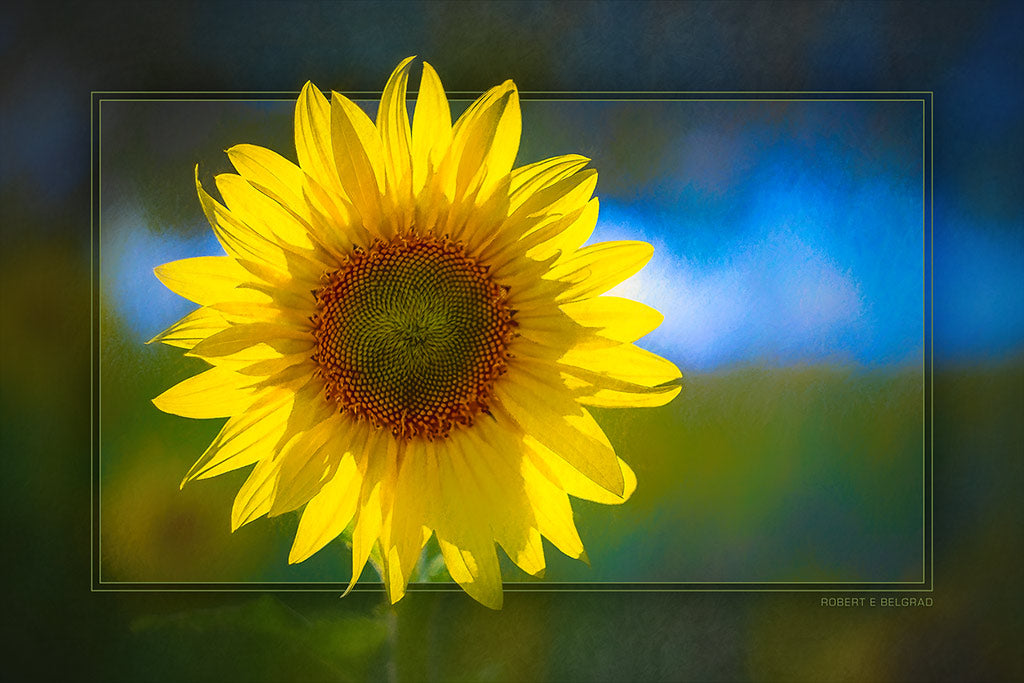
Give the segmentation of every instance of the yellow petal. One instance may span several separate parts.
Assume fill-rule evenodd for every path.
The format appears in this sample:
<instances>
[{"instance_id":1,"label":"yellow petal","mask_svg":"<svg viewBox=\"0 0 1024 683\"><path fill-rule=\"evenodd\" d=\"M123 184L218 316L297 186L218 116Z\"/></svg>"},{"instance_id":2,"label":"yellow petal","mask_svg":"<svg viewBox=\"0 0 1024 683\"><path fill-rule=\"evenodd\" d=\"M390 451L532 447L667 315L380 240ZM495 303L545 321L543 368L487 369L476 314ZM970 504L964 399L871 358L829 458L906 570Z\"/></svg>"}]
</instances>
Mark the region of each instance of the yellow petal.
<instances>
[{"instance_id":1,"label":"yellow petal","mask_svg":"<svg viewBox=\"0 0 1024 683\"><path fill-rule=\"evenodd\" d=\"M218 178L226 188L226 195L232 198L236 206L244 206L250 225L254 226L260 235L268 236L267 244L271 244L272 251L236 255L237 263L250 272L261 276L261 271L276 274L274 278L266 281L271 282L278 288L307 292L319 287L324 273L335 269L336 262L327 250L317 244L308 248L288 244L276 235L275 230L284 235L292 230L304 233L306 244L311 244L306 228L300 227L294 218L274 202L244 182L230 182L231 178L241 177L222 173ZM295 233L289 237L301 240ZM243 187L248 189L244 190L244 200L241 191ZM279 227L272 229L271 223Z\"/></svg>"},{"instance_id":2,"label":"yellow petal","mask_svg":"<svg viewBox=\"0 0 1024 683\"><path fill-rule=\"evenodd\" d=\"M358 213L348 200L337 193L330 193L311 177L307 175L303 190L303 197L310 211L310 226L316 234L319 241L334 254L337 260L341 262L348 257L355 246L368 247L371 241L369 234L361 225Z\"/></svg>"},{"instance_id":3,"label":"yellow petal","mask_svg":"<svg viewBox=\"0 0 1024 683\"><path fill-rule=\"evenodd\" d=\"M276 306L291 311L304 313L307 318L315 312L315 299L312 288L304 291L300 289L303 283L297 280L287 279L284 286L269 284L259 278L250 277L248 281L243 283L238 287L250 289L265 295Z\"/></svg>"},{"instance_id":4,"label":"yellow petal","mask_svg":"<svg viewBox=\"0 0 1024 683\"><path fill-rule=\"evenodd\" d=\"M261 345L272 350L255 357L254 360L278 357L282 355L311 351L316 341L309 332L293 326L273 323L252 323L235 325L204 340L195 346L187 355L205 358L229 357Z\"/></svg>"},{"instance_id":5,"label":"yellow petal","mask_svg":"<svg viewBox=\"0 0 1024 683\"><path fill-rule=\"evenodd\" d=\"M565 353L561 345L537 343L523 335L513 338L508 348L510 357L517 359L516 366L532 363L542 363L545 367L545 381L552 381L548 376L547 369L555 369L553 363ZM550 386L565 390L568 395L568 386L563 386L560 376L556 383ZM551 373L553 379L554 373Z\"/></svg>"},{"instance_id":6,"label":"yellow petal","mask_svg":"<svg viewBox=\"0 0 1024 683\"><path fill-rule=\"evenodd\" d=\"M296 103L295 116L295 144L300 167L320 185L332 191L342 191L337 173L331 136L331 119L330 104L324 96L311 82L306 82Z\"/></svg>"},{"instance_id":7,"label":"yellow petal","mask_svg":"<svg viewBox=\"0 0 1024 683\"><path fill-rule=\"evenodd\" d=\"M527 234L543 221L545 217L568 214L583 208L590 200L596 187L597 179L597 172L591 168L572 175L537 191L524 201L520 207L509 217L507 223L518 228L521 234Z\"/></svg>"},{"instance_id":8,"label":"yellow petal","mask_svg":"<svg viewBox=\"0 0 1024 683\"><path fill-rule=\"evenodd\" d=\"M385 188L384 160L381 140L373 123L357 105L344 96L333 92L331 106L331 137L338 176L346 193L361 216L364 227L379 230L382 216L381 197Z\"/></svg>"},{"instance_id":9,"label":"yellow petal","mask_svg":"<svg viewBox=\"0 0 1024 683\"><path fill-rule=\"evenodd\" d=\"M412 131L412 154L414 181L413 188L417 193L423 187L428 177L432 176L447 153L451 142L452 128L450 108L437 73L428 63L424 62L419 91L415 107Z\"/></svg>"},{"instance_id":10,"label":"yellow petal","mask_svg":"<svg viewBox=\"0 0 1024 683\"><path fill-rule=\"evenodd\" d=\"M495 393L502 406L525 433L533 436L586 476L616 495L621 495L624 485L621 471L613 450L603 432L588 412L567 395L563 384L539 363L521 359L514 368L495 385Z\"/></svg>"},{"instance_id":11,"label":"yellow petal","mask_svg":"<svg viewBox=\"0 0 1024 683\"><path fill-rule=\"evenodd\" d=\"M582 326L595 329L597 334L621 342L633 342L649 333L659 326L665 317L660 312L642 303L629 299L610 296L601 296L560 305L561 310Z\"/></svg>"},{"instance_id":12,"label":"yellow petal","mask_svg":"<svg viewBox=\"0 0 1024 683\"><path fill-rule=\"evenodd\" d=\"M308 261L300 268L292 268L291 261L284 268L245 258L239 258L238 262L250 275L240 288L257 288L262 284L270 285L266 290L275 301L282 301L274 295L282 291L292 298L299 297L300 305L287 307L310 312L315 304L313 291L319 288L324 271L320 268L311 268Z\"/></svg>"},{"instance_id":13,"label":"yellow petal","mask_svg":"<svg viewBox=\"0 0 1024 683\"><path fill-rule=\"evenodd\" d=\"M320 489L333 468L340 460L342 454L325 447L340 432L348 433L350 422L346 416L336 413L307 430L294 435L281 450L279 455L280 469L275 485L274 500L268 515L272 517L294 510L308 502Z\"/></svg>"},{"instance_id":14,"label":"yellow petal","mask_svg":"<svg viewBox=\"0 0 1024 683\"><path fill-rule=\"evenodd\" d=\"M545 568L543 548L532 508L525 492L521 471L521 460L525 456L520 439L509 429L498 427L495 421L479 420L474 429L465 431L467 448L462 449L461 460L453 459L453 463L467 471L468 491L477 495L470 504L473 509L488 510L493 536L512 561L527 573L534 575L542 574Z\"/></svg>"},{"instance_id":15,"label":"yellow petal","mask_svg":"<svg viewBox=\"0 0 1024 683\"><path fill-rule=\"evenodd\" d=\"M231 518L231 526L232 532L270 511L273 499L274 485L278 471L277 462L271 457L265 457L258 462L236 496L232 507Z\"/></svg>"},{"instance_id":16,"label":"yellow petal","mask_svg":"<svg viewBox=\"0 0 1024 683\"><path fill-rule=\"evenodd\" d=\"M605 504L620 504L628 500L635 490L637 482L635 474L623 460L618 459L618 464L623 474L624 490L621 496L613 494L586 477L532 437L528 436L523 440L533 458L532 464L553 483L572 496Z\"/></svg>"},{"instance_id":17,"label":"yellow petal","mask_svg":"<svg viewBox=\"0 0 1024 683\"><path fill-rule=\"evenodd\" d=\"M493 542L482 537L474 538L472 543L460 546L439 535L438 540L447 569L454 580L472 597L485 606L495 610L501 609L503 600L500 568Z\"/></svg>"},{"instance_id":18,"label":"yellow petal","mask_svg":"<svg viewBox=\"0 0 1024 683\"><path fill-rule=\"evenodd\" d=\"M353 573L345 593L349 593L361 574L372 549L379 538L383 522L382 495L384 486L382 480L384 472L387 468L387 461L395 459L397 444L389 433L381 429L371 429L363 453L357 457L357 464L363 477L352 538L352 551Z\"/></svg>"},{"instance_id":19,"label":"yellow petal","mask_svg":"<svg viewBox=\"0 0 1024 683\"><path fill-rule=\"evenodd\" d=\"M315 427L322 426L321 423L338 416L337 405L324 397L324 385L322 379L317 376L311 375L303 368L294 369L297 374L293 381L301 384L295 390L295 395L284 433L275 446L279 451L296 435L310 431ZM278 376L269 378L263 382L272 386L279 386L286 381L287 372Z\"/></svg>"},{"instance_id":20,"label":"yellow petal","mask_svg":"<svg viewBox=\"0 0 1024 683\"><path fill-rule=\"evenodd\" d=\"M226 152L232 164L241 176L250 184L300 217L309 220L308 208L302 197L302 191L305 175L302 169L272 150L250 144L239 144L229 148Z\"/></svg>"},{"instance_id":21,"label":"yellow petal","mask_svg":"<svg viewBox=\"0 0 1024 683\"><path fill-rule=\"evenodd\" d=\"M653 247L647 243L636 241L617 241L600 243L583 248L554 266L547 276L549 279L565 281L569 286L559 297L559 303L566 303L601 294L634 274L644 267L653 255Z\"/></svg>"},{"instance_id":22,"label":"yellow petal","mask_svg":"<svg viewBox=\"0 0 1024 683\"><path fill-rule=\"evenodd\" d=\"M491 186L510 172L518 150L521 131L521 118L518 93L511 80L490 90L470 106L455 124L449 158L447 162L454 173L455 186L454 199L458 201L465 196L486 195Z\"/></svg>"},{"instance_id":23,"label":"yellow petal","mask_svg":"<svg viewBox=\"0 0 1024 683\"><path fill-rule=\"evenodd\" d=\"M183 297L201 305L205 305L221 301L255 301L263 300L267 298L251 290L239 289L238 285L249 278L247 271L239 265L235 259L227 256L203 256L174 261L158 266L154 270L155 275L167 288Z\"/></svg>"},{"instance_id":24,"label":"yellow petal","mask_svg":"<svg viewBox=\"0 0 1024 683\"><path fill-rule=\"evenodd\" d=\"M210 312L232 324L243 324L249 322L260 322L281 324L313 330L308 320L307 311L299 311L292 309L285 309L265 303L243 302L220 302L207 307Z\"/></svg>"},{"instance_id":25,"label":"yellow petal","mask_svg":"<svg viewBox=\"0 0 1024 683\"><path fill-rule=\"evenodd\" d=\"M352 538L352 576L349 584L344 594L347 595L351 590L360 576L369 558L370 553L380 534L382 523L382 515L380 499L381 484L377 482L371 489L365 499L360 501ZM365 490L367 481L363 480L363 487Z\"/></svg>"},{"instance_id":26,"label":"yellow petal","mask_svg":"<svg viewBox=\"0 0 1024 683\"><path fill-rule=\"evenodd\" d=\"M584 547L574 523L572 509L565 492L546 478L529 458L524 458L522 462L522 471L527 495L531 502L540 532L551 541L553 545L566 555L573 558L580 558L584 556Z\"/></svg>"},{"instance_id":27,"label":"yellow petal","mask_svg":"<svg viewBox=\"0 0 1024 683\"><path fill-rule=\"evenodd\" d=\"M529 255L535 258L543 258L556 252L560 252L560 259L568 259L589 239L595 230L599 212L599 201L596 197L587 202L584 208L562 232L553 237Z\"/></svg>"},{"instance_id":28,"label":"yellow petal","mask_svg":"<svg viewBox=\"0 0 1024 683\"><path fill-rule=\"evenodd\" d=\"M522 534L513 541L507 540L503 541L499 540L499 543L512 561L521 569L528 574L539 577L543 577L546 567L546 562L543 549L542 536L539 530L532 526L527 526L522 529Z\"/></svg>"},{"instance_id":29,"label":"yellow petal","mask_svg":"<svg viewBox=\"0 0 1024 683\"><path fill-rule=\"evenodd\" d=\"M507 175L500 178L492 185L488 195L475 196L480 187L471 188L468 199L458 199L450 207L448 195L441 195L434 201L445 210L437 212L438 217L433 224L438 225L438 234L448 234L451 240L465 243L467 254L479 260L484 260L481 256L485 248L496 238L500 238L499 245L518 239L518 234L514 234L505 227L504 223L507 216L507 190L509 179ZM450 195L454 196L454 186L446 187ZM473 183L483 178L482 173ZM442 173L439 177L446 177Z\"/></svg>"},{"instance_id":30,"label":"yellow petal","mask_svg":"<svg viewBox=\"0 0 1024 683\"><path fill-rule=\"evenodd\" d=\"M557 244L561 242L559 238L565 231L575 225L586 209L585 204L565 214L542 214L535 223L531 217L530 227L523 234L519 232L525 225L518 225L510 229L489 230L494 237L487 242L487 246L478 250L481 255L478 260L490 263L495 277L501 277L505 274L515 272L528 259L539 261L554 261L559 255Z\"/></svg>"},{"instance_id":31,"label":"yellow petal","mask_svg":"<svg viewBox=\"0 0 1024 683\"><path fill-rule=\"evenodd\" d=\"M202 340L227 328L229 324L221 314L212 308L202 307L190 313L145 343L161 342L168 345L187 349L191 349Z\"/></svg>"},{"instance_id":32,"label":"yellow petal","mask_svg":"<svg viewBox=\"0 0 1024 683\"><path fill-rule=\"evenodd\" d=\"M280 269L287 270L288 261L282 248L237 218L205 191L200 183L197 166L195 172L195 179L197 191L204 212L218 240L228 255L238 259L248 259L258 262L270 264Z\"/></svg>"},{"instance_id":33,"label":"yellow petal","mask_svg":"<svg viewBox=\"0 0 1024 683\"><path fill-rule=\"evenodd\" d=\"M465 451L475 447L468 443L466 431L461 430L452 433L448 439L435 445L432 461L437 465L427 470L425 489L438 502L429 512L446 565L453 579L462 586L467 593L483 604L494 609L499 609L502 601L502 588L500 570L495 549L491 524L497 507L490 501L484 501L485 495L477 488L466 463L470 456ZM484 454L494 454L493 450L487 449Z\"/></svg>"},{"instance_id":34,"label":"yellow petal","mask_svg":"<svg viewBox=\"0 0 1024 683\"><path fill-rule=\"evenodd\" d=\"M311 238L309 230L304 221L282 206L279 202L260 191L250 184L240 175L224 173L215 177L216 185L228 208L238 219L261 234L275 236L279 244L287 245L292 253L314 261L321 273L325 270L323 261L318 260L315 250L316 244Z\"/></svg>"},{"instance_id":35,"label":"yellow petal","mask_svg":"<svg viewBox=\"0 0 1024 683\"><path fill-rule=\"evenodd\" d=\"M256 378L262 377L267 378L287 372L296 367L307 376L311 376L317 371L318 367L312 360L308 351L294 354L288 354L268 359L258 360L254 362L248 361L227 361L223 358L217 359L215 364L220 366L229 367L239 373Z\"/></svg>"},{"instance_id":36,"label":"yellow petal","mask_svg":"<svg viewBox=\"0 0 1024 683\"><path fill-rule=\"evenodd\" d=\"M190 469L181 482L181 488L189 481L213 477L252 464L262 458L272 456L274 445L283 432L291 402L291 392L278 391L259 401L244 412L228 420L209 447Z\"/></svg>"},{"instance_id":37,"label":"yellow petal","mask_svg":"<svg viewBox=\"0 0 1024 683\"><path fill-rule=\"evenodd\" d=\"M226 417L241 413L255 401L259 394L253 389L253 379L221 368L215 367L178 383L152 400L155 406L165 412L186 417L202 419Z\"/></svg>"},{"instance_id":38,"label":"yellow petal","mask_svg":"<svg viewBox=\"0 0 1024 683\"><path fill-rule=\"evenodd\" d=\"M334 475L307 504L302 514L288 560L290 564L304 561L321 549L345 530L355 513L360 487L362 481L353 458L349 456L342 459Z\"/></svg>"},{"instance_id":39,"label":"yellow petal","mask_svg":"<svg viewBox=\"0 0 1024 683\"><path fill-rule=\"evenodd\" d=\"M569 350L559 361L559 365L582 368L607 378L651 387L681 379L681 373L674 363L630 343L624 343L612 347L599 349Z\"/></svg>"},{"instance_id":40,"label":"yellow petal","mask_svg":"<svg viewBox=\"0 0 1024 683\"><path fill-rule=\"evenodd\" d=\"M570 285L554 280L550 280L543 277L549 267L548 263L527 261L521 273L510 273L502 279L495 278L498 283L509 287L508 298L509 305L513 310L522 311L538 308L548 309Z\"/></svg>"},{"instance_id":41,"label":"yellow petal","mask_svg":"<svg viewBox=\"0 0 1024 683\"><path fill-rule=\"evenodd\" d=\"M538 191L573 175L584 168L591 160L579 155L571 154L550 158L521 167L511 171L510 198L510 211L515 211Z\"/></svg>"},{"instance_id":42,"label":"yellow petal","mask_svg":"<svg viewBox=\"0 0 1024 683\"><path fill-rule=\"evenodd\" d=\"M518 346L522 340L529 340L544 348L543 357L554 360L560 357L571 348L582 342L588 331L576 323L555 306L516 311L516 317L518 337L513 342L513 347ZM537 355L523 349L510 349L511 353L524 352L533 358Z\"/></svg>"},{"instance_id":43,"label":"yellow petal","mask_svg":"<svg viewBox=\"0 0 1024 683\"><path fill-rule=\"evenodd\" d=\"M426 442L410 441L405 445L406 451L398 471L393 500L388 517L385 521L381 538L386 560L385 580L390 600L393 604L403 597L410 576L418 561L429 533L424 533L424 524L427 520L425 510L431 497L425 487L427 462Z\"/></svg>"},{"instance_id":44,"label":"yellow petal","mask_svg":"<svg viewBox=\"0 0 1024 683\"><path fill-rule=\"evenodd\" d=\"M640 407L660 407L670 402L682 391L682 386L677 384L655 387L648 387L620 382L615 382L615 388L608 388L609 381L605 378L579 369L573 369L572 374L567 377L567 384L573 391L573 395L579 403L587 406L609 408Z\"/></svg>"},{"instance_id":45,"label":"yellow petal","mask_svg":"<svg viewBox=\"0 0 1024 683\"><path fill-rule=\"evenodd\" d=\"M287 316L292 319L296 317L308 319L315 311L316 305L315 290L319 288L322 274L307 273L304 278L294 277L285 270L247 259L239 259L238 263L248 272L248 279L239 285L239 289L250 289L265 295L271 304L286 312Z\"/></svg>"},{"instance_id":46,"label":"yellow petal","mask_svg":"<svg viewBox=\"0 0 1024 683\"><path fill-rule=\"evenodd\" d=\"M392 191L398 190L404 183L408 183L408 191L411 195L411 132L406 101L407 87L411 63L415 57L409 57L401 62L391 75L384 89L377 115L376 124L380 137L383 142L386 177Z\"/></svg>"}]
</instances>

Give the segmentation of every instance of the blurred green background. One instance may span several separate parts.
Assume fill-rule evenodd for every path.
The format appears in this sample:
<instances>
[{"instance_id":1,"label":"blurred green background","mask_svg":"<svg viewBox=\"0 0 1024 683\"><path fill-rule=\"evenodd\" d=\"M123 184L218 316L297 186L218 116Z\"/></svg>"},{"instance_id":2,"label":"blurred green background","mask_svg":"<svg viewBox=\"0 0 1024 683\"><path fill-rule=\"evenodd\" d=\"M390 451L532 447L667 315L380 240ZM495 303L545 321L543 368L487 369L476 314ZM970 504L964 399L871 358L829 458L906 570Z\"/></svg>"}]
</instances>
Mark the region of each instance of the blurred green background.
<instances>
[{"instance_id":1,"label":"blurred green background","mask_svg":"<svg viewBox=\"0 0 1024 683\"><path fill-rule=\"evenodd\" d=\"M1024 385L1021 282L1022 153L1020 7L1014 3L863 4L557 3L155 5L83 3L3 9L3 249L0 268L5 535L11 591L11 669L31 679L62 675L113 680L1010 680L1024 678L1024 663L1012 644L1022 632L1019 576ZM97 281L104 309L102 434L93 434L90 417L89 90L297 90L306 79L337 90L378 90L395 62L415 53L435 64L449 88L479 91L510 76L525 90L931 89L936 91L935 590L932 608L824 609L815 593L507 593L505 610L494 614L460 593L413 593L391 610L378 592L355 593L340 601L331 593L90 593L90 434L103 446L104 568L117 580L319 580L345 570L344 551L329 549L299 568L283 563L295 520L287 516L228 534L229 502L242 477L234 474L176 491L178 480L217 426L159 414L146 401L172 381L195 372L175 350L139 345L146 307ZM650 341L659 350L679 339L675 357L686 371L687 392L664 410L605 412L600 418L642 486L624 508L576 504L592 567L551 556L550 580L741 580L758 579L895 580L920 574L919 555L905 543L919 536L916 506L919 385L908 335L871 336L871 329L900 329L902 314L874 326L864 306L859 319L830 319L832 333L789 334L761 321L748 332L706 338L744 341L713 358L683 329ZM210 246L186 178L196 160L215 173L225 145L248 140L292 153L279 113L256 107L243 127L235 117L193 117L183 143L178 128L133 141L131 181L104 201L146 196L144 221L129 209L103 219L145 229L186 257ZM624 148L599 162L602 192L647 230L659 230L657 195L674 206L721 205L671 185L631 198L629 188L658 182L667 167ZM855 301L878 301L879 284L864 267L868 246L827 240L808 247L859 275ZM682 239L658 253L697 254L691 272L706 272L743 239L711 232L706 241ZM541 130L519 161L576 150L591 128L551 136ZM113 242L104 257L151 244ZM842 111L823 119L843 137ZM217 137L217 126L231 123L239 138ZM842 184L815 199L844 196ZM708 307L689 321L711 320Z\"/></svg>"}]
</instances>

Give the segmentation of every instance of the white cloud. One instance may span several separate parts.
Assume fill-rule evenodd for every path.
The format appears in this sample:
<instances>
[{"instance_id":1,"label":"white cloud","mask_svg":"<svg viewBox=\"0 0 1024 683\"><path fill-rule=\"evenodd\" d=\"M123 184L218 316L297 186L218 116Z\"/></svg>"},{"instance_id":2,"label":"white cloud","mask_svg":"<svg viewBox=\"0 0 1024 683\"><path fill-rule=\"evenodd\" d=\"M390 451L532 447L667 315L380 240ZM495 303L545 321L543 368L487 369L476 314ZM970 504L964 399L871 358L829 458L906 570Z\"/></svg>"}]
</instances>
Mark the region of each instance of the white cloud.
<instances>
[{"instance_id":1,"label":"white cloud","mask_svg":"<svg viewBox=\"0 0 1024 683\"><path fill-rule=\"evenodd\" d=\"M787 226L738 243L730 249L731 259L713 263L700 263L673 252L655 238L655 256L644 270L612 290L608 294L632 298L651 305L665 315L665 323L640 344L672 356L685 366L704 369L744 360L772 359L794 361L849 354L847 337L861 322L865 306L857 279L825 251L811 246ZM601 239L612 233L617 238L630 238L620 223L601 230ZM646 239L638 229L632 239Z\"/></svg>"}]
</instances>

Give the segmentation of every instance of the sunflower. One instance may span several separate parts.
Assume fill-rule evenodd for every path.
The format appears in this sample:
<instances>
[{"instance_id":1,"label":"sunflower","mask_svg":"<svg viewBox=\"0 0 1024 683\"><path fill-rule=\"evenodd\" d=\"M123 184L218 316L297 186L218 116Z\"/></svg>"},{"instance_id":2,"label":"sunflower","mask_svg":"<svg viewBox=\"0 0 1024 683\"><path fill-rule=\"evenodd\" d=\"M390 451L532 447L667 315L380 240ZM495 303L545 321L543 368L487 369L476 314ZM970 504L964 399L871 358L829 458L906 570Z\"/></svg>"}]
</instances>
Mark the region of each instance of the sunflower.
<instances>
[{"instance_id":1,"label":"sunflower","mask_svg":"<svg viewBox=\"0 0 1024 683\"><path fill-rule=\"evenodd\" d=\"M226 255L190 258L158 266L154 273L168 288L201 306L152 340L186 349L212 366L152 400L164 412L191 418L229 418L181 484L255 464L232 505L231 528L304 507L288 561L302 562L344 532L351 537L352 586L374 551L391 602L401 599L423 548L434 534L451 577L484 606L501 607L502 584L495 542L527 574L541 575L545 566L542 537L573 558L585 557L568 496L614 505L628 499L637 484L634 474L616 453L587 407L659 406L678 394L680 373L672 363L632 344L661 323L661 313L633 300L601 295L645 266L654 250L647 242L621 241L584 245L597 223L596 174L581 155L562 155L513 169L522 127L517 87L509 80L482 95L452 124L449 105L435 70L425 63L411 123L405 101L412 57L399 64L384 88L375 123L348 98L333 92L329 102L310 82L304 86L294 109L297 165L271 150L243 143L226 151L237 173L215 177L222 205L195 180L201 205Z\"/></svg>"}]
</instances>

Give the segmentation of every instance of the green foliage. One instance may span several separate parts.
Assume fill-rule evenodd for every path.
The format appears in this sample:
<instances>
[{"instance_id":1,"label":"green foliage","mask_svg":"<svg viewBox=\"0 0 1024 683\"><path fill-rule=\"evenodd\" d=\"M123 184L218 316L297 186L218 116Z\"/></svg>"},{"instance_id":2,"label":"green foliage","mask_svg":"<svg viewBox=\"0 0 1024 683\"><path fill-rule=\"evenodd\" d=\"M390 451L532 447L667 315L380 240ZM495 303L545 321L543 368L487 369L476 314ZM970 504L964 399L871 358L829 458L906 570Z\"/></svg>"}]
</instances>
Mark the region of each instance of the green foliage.
<instances>
[{"instance_id":1,"label":"green foliage","mask_svg":"<svg viewBox=\"0 0 1024 683\"><path fill-rule=\"evenodd\" d=\"M143 651L162 655L157 664L138 656L128 657L121 672L128 679L156 681L197 680L279 681L322 680L357 681L379 676L381 667L380 654L387 637L387 627L380 616L347 613L343 615L318 613L308 617L274 597L265 595L254 598L247 597L227 606L140 617L131 623L132 638Z\"/></svg>"}]
</instances>

